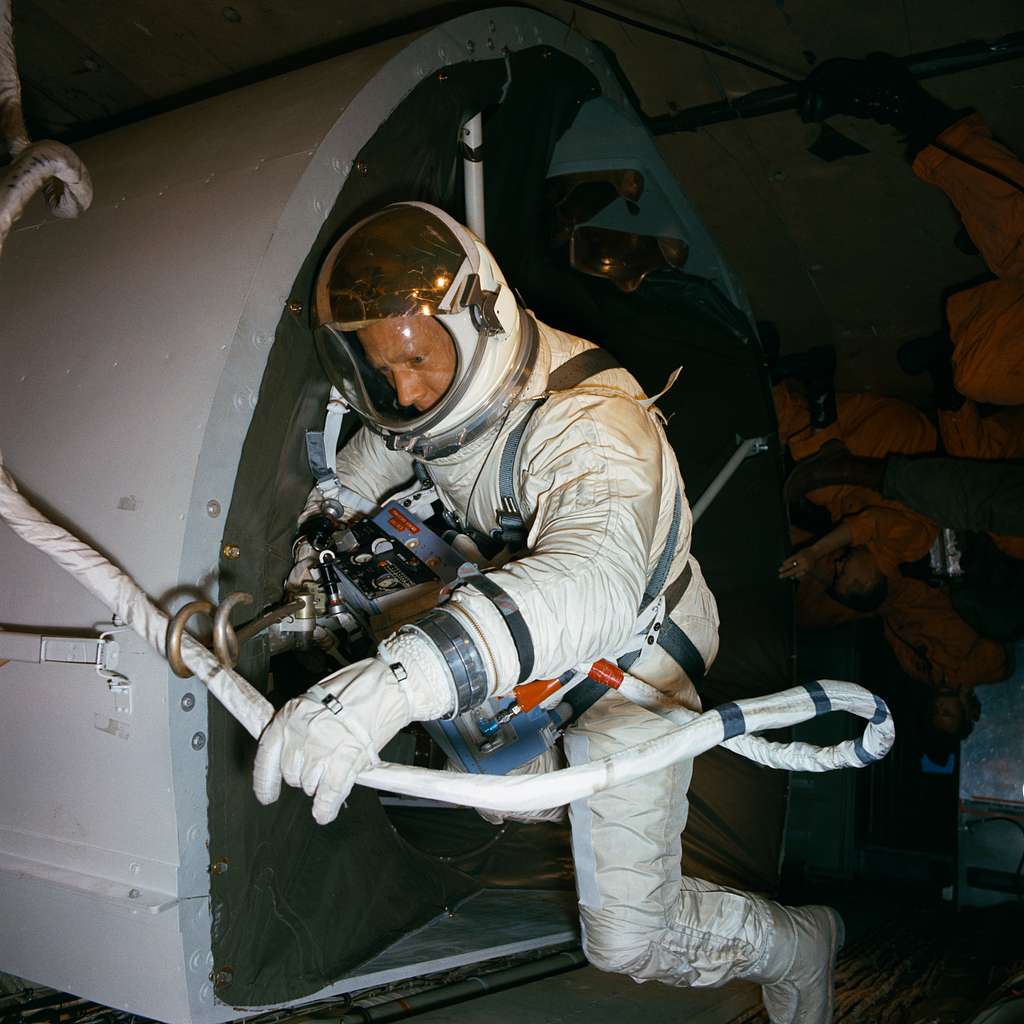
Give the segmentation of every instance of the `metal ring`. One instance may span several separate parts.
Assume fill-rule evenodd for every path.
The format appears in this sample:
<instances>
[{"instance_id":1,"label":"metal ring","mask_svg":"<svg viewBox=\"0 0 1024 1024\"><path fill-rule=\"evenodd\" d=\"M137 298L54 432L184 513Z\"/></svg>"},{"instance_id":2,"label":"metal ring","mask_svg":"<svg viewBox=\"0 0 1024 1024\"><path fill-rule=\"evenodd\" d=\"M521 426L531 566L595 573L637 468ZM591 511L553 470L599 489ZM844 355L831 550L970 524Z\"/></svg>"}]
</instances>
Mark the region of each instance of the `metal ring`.
<instances>
[{"instance_id":1,"label":"metal ring","mask_svg":"<svg viewBox=\"0 0 1024 1024\"><path fill-rule=\"evenodd\" d=\"M181 653L181 643L186 623L195 614L213 615L213 605L206 600L198 599L185 604L171 619L167 631L165 645L167 659L174 673L181 678L190 678L193 674L184 663Z\"/></svg>"},{"instance_id":2,"label":"metal ring","mask_svg":"<svg viewBox=\"0 0 1024 1024\"><path fill-rule=\"evenodd\" d=\"M230 614L236 605L253 603L253 595L243 592L236 592L231 594L220 603L215 613L213 636L214 651L218 659L224 667L233 668L237 662L239 654L239 640L229 621Z\"/></svg>"}]
</instances>

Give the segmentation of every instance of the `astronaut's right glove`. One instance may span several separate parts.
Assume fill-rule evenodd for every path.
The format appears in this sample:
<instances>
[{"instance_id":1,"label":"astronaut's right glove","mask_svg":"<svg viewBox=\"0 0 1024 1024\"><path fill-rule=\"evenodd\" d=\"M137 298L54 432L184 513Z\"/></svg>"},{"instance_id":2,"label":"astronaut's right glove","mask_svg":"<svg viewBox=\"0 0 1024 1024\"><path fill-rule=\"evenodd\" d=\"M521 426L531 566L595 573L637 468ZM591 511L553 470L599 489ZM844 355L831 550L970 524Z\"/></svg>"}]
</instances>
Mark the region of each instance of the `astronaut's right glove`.
<instances>
[{"instance_id":1,"label":"astronaut's right glove","mask_svg":"<svg viewBox=\"0 0 1024 1024\"><path fill-rule=\"evenodd\" d=\"M361 771L379 762L378 751L402 728L412 722L442 717L454 708L455 690L448 669L431 644L412 634L397 634L382 643L378 656L357 662L329 676L279 710L262 735L256 755L253 780L255 795L261 804L272 804L280 795L281 779L313 797L313 816L320 825L334 820Z\"/></svg>"},{"instance_id":2,"label":"astronaut's right glove","mask_svg":"<svg viewBox=\"0 0 1024 1024\"><path fill-rule=\"evenodd\" d=\"M297 535L293 544L292 555L293 565L285 582L285 589L289 592L301 591L311 578L309 569L317 563L319 552L330 546L333 534L344 527L347 519L341 506L334 502L321 502L320 506L300 520Z\"/></svg>"}]
</instances>

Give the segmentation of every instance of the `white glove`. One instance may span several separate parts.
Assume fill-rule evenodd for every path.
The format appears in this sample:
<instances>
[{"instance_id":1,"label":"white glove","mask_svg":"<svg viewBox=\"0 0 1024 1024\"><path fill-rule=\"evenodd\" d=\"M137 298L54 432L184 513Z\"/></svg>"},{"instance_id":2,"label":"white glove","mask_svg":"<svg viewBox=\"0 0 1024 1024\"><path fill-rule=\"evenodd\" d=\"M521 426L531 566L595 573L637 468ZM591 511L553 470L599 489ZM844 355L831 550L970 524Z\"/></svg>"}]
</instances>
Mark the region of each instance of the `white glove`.
<instances>
[{"instance_id":1,"label":"white glove","mask_svg":"<svg viewBox=\"0 0 1024 1024\"><path fill-rule=\"evenodd\" d=\"M379 657L363 660L334 673L279 710L262 735L254 763L254 793L264 806L278 799L282 780L314 797L313 816L320 825L335 819L360 772L379 762L378 751L403 727L416 720L434 720L453 708L454 688L447 667L432 645L415 635L399 634L382 643Z\"/></svg>"},{"instance_id":2,"label":"white glove","mask_svg":"<svg viewBox=\"0 0 1024 1024\"><path fill-rule=\"evenodd\" d=\"M317 562L317 554L313 546L303 539L296 542L293 548L293 565L285 582L285 588L289 593L304 590L306 582L313 581L309 570Z\"/></svg>"}]
</instances>

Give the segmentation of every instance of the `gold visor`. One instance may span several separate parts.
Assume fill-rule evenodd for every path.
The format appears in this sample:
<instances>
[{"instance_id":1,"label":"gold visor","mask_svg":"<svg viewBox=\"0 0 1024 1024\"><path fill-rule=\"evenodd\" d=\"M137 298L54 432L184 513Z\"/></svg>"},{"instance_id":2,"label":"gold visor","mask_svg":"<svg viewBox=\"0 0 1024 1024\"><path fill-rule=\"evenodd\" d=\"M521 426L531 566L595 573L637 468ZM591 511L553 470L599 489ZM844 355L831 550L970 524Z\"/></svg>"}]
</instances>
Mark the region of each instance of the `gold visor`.
<instances>
[{"instance_id":1,"label":"gold visor","mask_svg":"<svg viewBox=\"0 0 1024 1024\"><path fill-rule=\"evenodd\" d=\"M316 313L319 324L333 324L343 330L356 330L385 318L435 315L468 255L448 225L426 210L407 204L386 209L342 237L329 254L319 277L316 292Z\"/></svg>"}]
</instances>

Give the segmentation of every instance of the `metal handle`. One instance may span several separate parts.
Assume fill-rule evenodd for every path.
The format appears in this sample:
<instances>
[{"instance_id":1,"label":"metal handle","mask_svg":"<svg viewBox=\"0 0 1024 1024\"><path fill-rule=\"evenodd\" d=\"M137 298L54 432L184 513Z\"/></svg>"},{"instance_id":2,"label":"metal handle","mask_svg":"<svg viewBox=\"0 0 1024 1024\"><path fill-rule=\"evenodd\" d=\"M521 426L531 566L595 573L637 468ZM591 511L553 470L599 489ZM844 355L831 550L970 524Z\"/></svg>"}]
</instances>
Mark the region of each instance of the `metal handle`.
<instances>
[{"instance_id":1,"label":"metal handle","mask_svg":"<svg viewBox=\"0 0 1024 1024\"><path fill-rule=\"evenodd\" d=\"M172 617L167 631L166 648L167 659L176 675L182 678L189 678L192 674L183 661L181 653L181 642L185 626L190 618L197 614L207 615L213 619L213 650L222 665L231 669L236 665L241 644L257 635L270 625L306 610L311 616L316 617L310 601L304 596L271 610L236 629L230 624L229 617L235 607L253 603L253 595L243 592L236 592L229 595L216 609L211 602L204 600L195 600L185 605Z\"/></svg>"},{"instance_id":2,"label":"metal handle","mask_svg":"<svg viewBox=\"0 0 1024 1024\"><path fill-rule=\"evenodd\" d=\"M240 645L260 633L269 626L293 615L298 615L305 610L309 613L307 617L315 618L311 597L304 595L286 604L273 609L235 629L229 622L230 612L238 605L252 603L253 597L247 593L240 592L229 595L219 606L214 618L214 650L221 663L228 667L234 667L238 659Z\"/></svg>"},{"instance_id":3,"label":"metal handle","mask_svg":"<svg viewBox=\"0 0 1024 1024\"><path fill-rule=\"evenodd\" d=\"M237 662L239 653L239 638L228 620L234 608L241 604L250 604L254 601L251 594L243 592L236 592L229 595L218 607L214 616L213 644L215 653L219 661L227 667L234 667Z\"/></svg>"},{"instance_id":4,"label":"metal handle","mask_svg":"<svg viewBox=\"0 0 1024 1024\"><path fill-rule=\"evenodd\" d=\"M214 607L209 601L198 599L190 602L184 606L172 617L167 630L165 647L167 660L175 674L181 678L190 678L193 674L184 663L181 653L181 643L185 625L190 618L196 614L212 615Z\"/></svg>"}]
</instances>

